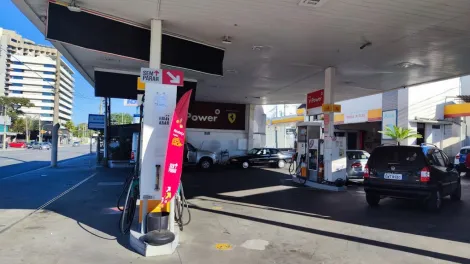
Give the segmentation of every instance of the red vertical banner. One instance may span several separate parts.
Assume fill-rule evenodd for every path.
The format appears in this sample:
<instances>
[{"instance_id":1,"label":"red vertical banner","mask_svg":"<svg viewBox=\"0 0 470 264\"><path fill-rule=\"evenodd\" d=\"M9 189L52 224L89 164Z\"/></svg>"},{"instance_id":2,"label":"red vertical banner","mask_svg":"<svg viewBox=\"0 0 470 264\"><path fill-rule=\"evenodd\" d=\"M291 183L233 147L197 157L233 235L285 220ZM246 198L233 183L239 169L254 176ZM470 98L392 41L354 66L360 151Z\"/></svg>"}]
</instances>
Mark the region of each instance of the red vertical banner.
<instances>
[{"instance_id":1,"label":"red vertical banner","mask_svg":"<svg viewBox=\"0 0 470 264\"><path fill-rule=\"evenodd\" d=\"M192 91L191 89L181 97L177 104L170 124L170 128L167 146L167 151L163 168L163 177L161 205L162 207L170 201L175 195L178 189L182 172L185 137L186 133L186 123L188 116L188 109Z\"/></svg>"}]
</instances>

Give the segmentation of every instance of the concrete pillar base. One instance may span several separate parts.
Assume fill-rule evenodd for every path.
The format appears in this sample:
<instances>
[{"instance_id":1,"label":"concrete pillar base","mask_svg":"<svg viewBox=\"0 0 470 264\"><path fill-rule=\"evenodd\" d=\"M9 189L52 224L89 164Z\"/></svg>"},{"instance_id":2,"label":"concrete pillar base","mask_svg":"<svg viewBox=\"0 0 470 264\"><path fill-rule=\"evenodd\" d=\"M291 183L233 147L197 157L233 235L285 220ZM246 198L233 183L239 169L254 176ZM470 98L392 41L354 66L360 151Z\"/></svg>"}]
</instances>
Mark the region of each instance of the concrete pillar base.
<instances>
[{"instance_id":1,"label":"concrete pillar base","mask_svg":"<svg viewBox=\"0 0 470 264\"><path fill-rule=\"evenodd\" d=\"M138 232L131 230L130 233L130 244L133 249L140 254L146 257L169 255L173 254L177 247L179 243L180 232L179 228L175 225L174 232L175 236L175 240L171 243L160 246L153 246L149 245L139 239L144 235Z\"/></svg>"}]
</instances>

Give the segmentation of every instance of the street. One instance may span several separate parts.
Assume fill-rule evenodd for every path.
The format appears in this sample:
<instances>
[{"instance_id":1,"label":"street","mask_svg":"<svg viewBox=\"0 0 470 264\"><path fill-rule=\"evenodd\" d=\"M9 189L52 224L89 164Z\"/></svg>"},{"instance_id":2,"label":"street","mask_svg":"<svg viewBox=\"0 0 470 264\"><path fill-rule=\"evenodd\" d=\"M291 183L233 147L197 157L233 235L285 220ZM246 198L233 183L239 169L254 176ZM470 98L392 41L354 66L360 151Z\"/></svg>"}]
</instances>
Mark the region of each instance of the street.
<instances>
[{"instance_id":1,"label":"street","mask_svg":"<svg viewBox=\"0 0 470 264\"><path fill-rule=\"evenodd\" d=\"M37 169L49 166L51 157L51 150L18 149L10 148L6 150L0 150L0 180L7 177L11 177L18 174ZM78 147L71 147L70 145L60 146L58 152L58 161L62 162L88 154L90 149L88 145L82 145Z\"/></svg>"}]
</instances>

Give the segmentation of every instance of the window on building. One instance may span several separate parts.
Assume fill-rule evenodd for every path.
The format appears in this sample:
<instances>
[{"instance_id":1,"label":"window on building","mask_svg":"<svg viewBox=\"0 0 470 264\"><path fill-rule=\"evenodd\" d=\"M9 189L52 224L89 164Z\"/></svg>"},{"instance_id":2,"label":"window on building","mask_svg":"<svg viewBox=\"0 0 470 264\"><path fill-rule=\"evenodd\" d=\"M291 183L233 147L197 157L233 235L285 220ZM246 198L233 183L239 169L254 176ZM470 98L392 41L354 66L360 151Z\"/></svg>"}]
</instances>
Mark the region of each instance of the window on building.
<instances>
[{"instance_id":1,"label":"window on building","mask_svg":"<svg viewBox=\"0 0 470 264\"><path fill-rule=\"evenodd\" d=\"M19 42L15 39L11 38L11 41L16 43Z\"/></svg>"},{"instance_id":2,"label":"window on building","mask_svg":"<svg viewBox=\"0 0 470 264\"><path fill-rule=\"evenodd\" d=\"M47 96L53 96L53 93L43 92L42 95Z\"/></svg>"},{"instance_id":3,"label":"window on building","mask_svg":"<svg viewBox=\"0 0 470 264\"><path fill-rule=\"evenodd\" d=\"M43 81L52 82L56 81L55 80L50 78L44 78Z\"/></svg>"},{"instance_id":4,"label":"window on building","mask_svg":"<svg viewBox=\"0 0 470 264\"><path fill-rule=\"evenodd\" d=\"M51 64L44 64L44 67L49 68L55 68L55 65Z\"/></svg>"},{"instance_id":5,"label":"window on building","mask_svg":"<svg viewBox=\"0 0 470 264\"><path fill-rule=\"evenodd\" d=\"M50 85L44 85L43 88L48 88L53 89L54 87Z\"/></svg>"},{"instance_id":6,"label":"window on building","mask_svg":"<svg viewBox=\"0 0 470 264\"><path fill-rule=\"evenodd\" d=\"M21 91L11 91L12 94L23 94L23 92Z\"/></svg>"},{"instance_id":7,"label":"window on building","mask_svg":"<svg viewBox=\"0 0 470 264\"><path fill-rule=\"evenodd\" d=\"M24 72L24 69L13 69L13 72Z\"/></svg>"},{"instance_id":8,"label":"window on building","mask_svg":"<svg viewBox=\"0 0 470 264\"><path fill-rule=\"evenodd\" d=\"M16 83L12 83L11 86L17 86L22 87L23 85L24 84Z\"/></svg>"},{"instance_id":9,"label":"window on building","mask_svg":"<svg viewBox=\"0 0 470 264\"><path fill-rule=\"evenodd\" d=\"M54 103L54 101L52 100L42 100L43 103Z\"/></svg>"},{"instance_id":10,"label":"window on building","mask_svg":"<svg viewBox=\"0 0 470 264\"><path fill-rule=\"evenodd\" d=\"M23 77L21 76L12 76L13 79L23 79Z\"/></svg>"},{"instance_id":11,"label":"window on building","mask_svg":"<svg viewBox=\"0 0 470 264\"><path fill-rule=\"evenodd\" d=\"M19 61L12 61L13 64L18 65L24 65L24 63Z\"/></svg>"},{"instance_id":12,"label":"window on building","mask_svg":"<svg viewBox=\"0 0 470 264\"><path fill-rule=\"evenodd\" d=\"M53 110L53 107L41 107L42 110Z\"/></svg>"},{"instance_id":13,"label":"window on building","mask_svg":"<svg viewBox=\"0 0 470 264\"><path fill-rule=\"evenodd\" d=\"M45 74L55 75L55 72L47 71L42 72Z\"/></svg>"},{"instance_id":14,"label":"window on building","mask_svg":"<svg viewBox=\"0 0 470 264\"><path fill-rule=\"evenodd\" d=\"M50 114L41 114L41 117L51 117L54 115Z\"/></svg>"}]
</instances>

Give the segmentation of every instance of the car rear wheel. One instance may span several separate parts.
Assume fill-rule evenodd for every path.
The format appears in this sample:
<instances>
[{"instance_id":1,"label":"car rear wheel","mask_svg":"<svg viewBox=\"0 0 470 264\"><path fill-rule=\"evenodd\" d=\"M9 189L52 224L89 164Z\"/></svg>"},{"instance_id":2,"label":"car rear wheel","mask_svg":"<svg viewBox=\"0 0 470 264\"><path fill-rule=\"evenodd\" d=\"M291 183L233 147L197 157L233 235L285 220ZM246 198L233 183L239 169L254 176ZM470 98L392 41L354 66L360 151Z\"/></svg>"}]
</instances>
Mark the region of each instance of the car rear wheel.
<instances>
[{"instance_id":1,"label":"car rear wheel","mask_svg":"<svg viewBox=\"0 0 470 264\"><path fill-rule=\"evenodd\" d=\"M209 159L202 159L199 164L199 167L204 170L207 170L211 168L212 166L212 161Z\"/></svg>"},{"instance_id":2,"label":"car rear wheel","mask_svg":"<svg viewBox=\"0 0 470 264\"><path fill-rule=\"evenodd\" d=\"M435 212L440 210L442 203L442 197L441 192L442 191L438 190L434 192L433 192L426 202L426 206L429 211L431 211Z\"/></svg>"},{"instance_id":3,"label":"car rear wheel","mask_svg":"<svg viewBox=\"0 0 470 264\"><path fill-rule=\"evenodd\" d=\"M277 165L279 169L280 168L284 168L285 166L285 161L283 160L279 160Z\"/></svg>"},{"instance_id":4,"label":"car rear wheel","mask_svg":"<svg viewBox=\"0 0 470 264\"><path fill-rule=\"evenodd\" d=\"M454 191L451 195L451 200L456 201L460 201L461 199L461 184L462 183L458 182L458 185Z\"/></svg>"},{"instance_id":5,"label":"car rear wheel","mask_svg":"<svg viewBox=\"0 0 470 264\"><path fill-rule=\"evenodd\" d=\"M380 196L376 194L368 194L370 193L366 194L366 200L369 205L369 206L374 207L378 206L380 201Z\"/></svg>"}]
</instances>

